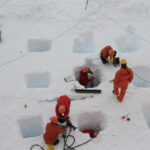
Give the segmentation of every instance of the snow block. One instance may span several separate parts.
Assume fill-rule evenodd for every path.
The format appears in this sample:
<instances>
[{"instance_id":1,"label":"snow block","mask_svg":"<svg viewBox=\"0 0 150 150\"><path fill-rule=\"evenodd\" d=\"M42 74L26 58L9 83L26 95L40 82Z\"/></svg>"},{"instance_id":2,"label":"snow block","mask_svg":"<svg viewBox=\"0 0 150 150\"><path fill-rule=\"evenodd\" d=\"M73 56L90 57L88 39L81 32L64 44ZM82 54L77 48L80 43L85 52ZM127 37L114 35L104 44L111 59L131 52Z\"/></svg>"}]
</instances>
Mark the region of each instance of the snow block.
<instances>
[{"instance_id":1,"label":"snow block","mask_svg":"<svg viewBox=\"0 0 150 150\"><path fill-rule=\"evenodd\" d=\"M149 80L150 74L150 68L146 67L142 67L138 66L133 68L134 74L134 78L132 83L137 87L146 87L144 88L149 87L150 87L150 78Z\"/></svg>"},{"instance_id":2,"label":"snow block","mask_svg":"<svg viewBox=\"0 0 150 150\"><path fill-rule=\"evenodd\" d=\"M84 33L78 36L80 36L80 37L75 39L74 41L73 48L73 52L76 53L92 53L96 51L96 49L94 41L93 33L91 32L88 32Z\"/></svg>"},{"instance_id":3,"label":"snow block","mask_svg":"<svg viewBox=\"0 0 150 150\"><path fill-rule=\"evenodd\" d=\"M83 130L92 129L96 131L101 131L105 129L106 125L106 121L105 116L102 112L98 111L98 112L96 111L94 112L87 112L80 114L79 118L78 119L78 126L80 131L82 132Z\"/></svg>"},{"instance_id":4,"label":"snow block","mask_svg":"<svg viewBox=\"0 0 150 150\"><path fill-rule=\"evenodd\" d=\"M139 39L134 35L136 30L133 26L129 25L131 26L128 26L127 30L129 31L124 35L123 35L117 39L115 41L116 44L118 49L116 50L124 53L125 53L138 51L140 48Z\"/></svg>"},{"instance_id":5,"label":"snow block","mask_svg":"<svg viewBox=\"0 0 150 150\"><path fill-rule=\"evenodd\" d=\"M26 80L27 88L48 88L49 86L50 79L49 78L49 73L47 72L43 72L45 73L35 73L26 75Z\"/></svg>"},{"instance_id":6,"label":"snow block","mask_svg":"<svg viewBox=\"0 0 150 150\"><path fill-rule=\"evenodd\" d=\"M42 52L49 51L51 48L51 40L47 39L30 39L28 42L28 51L31 52Z\"/></svg>"},{"instance_id":7,"label":"snow block","mask_svg":"<svg viewBox=\"0 0 150 150\"><path fill-rule=\"evenodd\" d=\"M150 103L145 103L142 108L144 116L149 127L150 129Z\"/></svg>"},{"instance_id":8,"label":"snow block","mask_svg":"<svg viewBox=\"0 0 150 150\"><path fill-rule=\"evenodd\" d=\"M35 116L31 117L23 117L22 119L18 120L19 124L19 125L21 132L23 138L34 137L36 137L42 135L44 132L43 124L43 120L42 120L41 116Z\"/></svg>"}]
</instances>

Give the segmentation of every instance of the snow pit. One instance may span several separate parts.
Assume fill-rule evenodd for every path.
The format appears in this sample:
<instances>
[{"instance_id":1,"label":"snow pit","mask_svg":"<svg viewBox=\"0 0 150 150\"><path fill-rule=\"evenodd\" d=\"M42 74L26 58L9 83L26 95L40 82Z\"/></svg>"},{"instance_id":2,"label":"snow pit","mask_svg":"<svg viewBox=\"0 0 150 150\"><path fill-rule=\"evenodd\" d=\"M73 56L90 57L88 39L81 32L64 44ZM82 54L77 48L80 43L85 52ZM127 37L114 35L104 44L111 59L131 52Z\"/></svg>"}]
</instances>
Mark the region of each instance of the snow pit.
<instances>
[{"instance_id":1,"label":"snow pit","mask_svg":"<svg viewBox=\"0 0 150 150\"><path fill-rule=\"evenodd\" d=\"M94 41L93 33L91 32L85 32L87 33L82 33L84 34L79 35L79 37L74 40L73 48L73 52L76 53L91 53L96 51L96 49Z\"/></svg>"},{"instance_id":2,"label":"snow pit","mask_svg":"<svg viewBox=\"0 0 150 150\"><path fill-rule=\"evenodd\" d=\"M50 81L49 77L49 73L47 72L43 73L39 73L27 74L26 76L26 80L27 88L48 88L49 86L49 81L50 83L49 79Z\"/></svg>"},{"instance_id":3,"label":"snow pit","mask_svg":"<svg viewBox=\"0 0 150 150\"><path fill-rule=\"evenodd\" d=\"M150 129L150 103L146 103L144 104L142 110L143 108L143 113L147 123Z\"/></svg>"},{"instance_id":4,"label":"snow pit","mask_svg":"<svg viewBox=\"0 0 150 150\"><path fill-rule=\"evenodd\" d=\"M139 43L139 39L134 35L136 30L133 26L128 26L127 30L129 31L124 35L123 35L117 39L115 41L116 44L118 49L117 50L124 53L133 52L138 51L140 48Z\"/></svg>"},{"instance_id":5,"label":"snow pit","mask_svg":"<svg viewBox=\"0 0 150 150\"><path fill-rule=\"evenodd\" d=\"M134 74L134 78L132 83L137 87L146 87L144 88L149 87L150 87L150 68L146 67L142 67L138 66L139 67L135 67L133 68Z\"/></svg>"},{"instance_id":6,"label":"snow pit","mask_svg":"<svg viewBox=\"0 0 150 150\"><path fill-rule=\"evenodd\" d=\"M28 51L31 52L42 52L49 51L51 48L51 40L47 39L30 39L28 42Z\"/></svg>"},{"instance_id":7,"label":"snow pit","mask_svg":"<svg viewBox=\"0 0 150 150\"><path fill-rule=\"evenodd\" d=\"M18 120L21 133L23 138L34 137L36 137L42 135L44 131L43 126L43 121L41 117L42 116L35 116L31 117L23 117L22 119Z\"/></svg>"},{"instance_id":8,"label":"snow pit","mask_svg":"<svg viewBox=\"0 0 150 150\"><path fill-rule=\"evenodd\" d=\"M95 80L95 85L92 87L97 87L101 82L101 73L100 69L99 64L95 64L95 59L87 58L84 65L82 66L78 66L74 68L73 72L76 80L79 82L80 78L80 72L83 68L85 66L89 67L92 72L93 72Z\"/></svg>"},{"instance_id":9,"label":"snow pit","mask_svg":"<svg viewBox=\"0 0 150 150\"><path fill-rule=\"evenodd\" d=\"M106 121L105 116L102 112L98 111L99 112L86 112L79 115L78 124L79 129L81 132L88 129L93 129L95 131L99 131L97 132L104 130L106 126Z\"/></svg>"}]
</instances>

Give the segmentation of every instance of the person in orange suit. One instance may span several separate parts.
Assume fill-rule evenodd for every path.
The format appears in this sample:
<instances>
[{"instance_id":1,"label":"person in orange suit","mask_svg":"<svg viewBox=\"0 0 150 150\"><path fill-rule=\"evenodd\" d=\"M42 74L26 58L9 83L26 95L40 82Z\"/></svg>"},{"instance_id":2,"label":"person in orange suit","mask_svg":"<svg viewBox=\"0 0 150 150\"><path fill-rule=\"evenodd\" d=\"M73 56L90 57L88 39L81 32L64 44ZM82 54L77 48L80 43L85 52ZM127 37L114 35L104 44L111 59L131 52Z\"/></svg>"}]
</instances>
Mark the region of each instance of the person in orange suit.
<instances>
[{"instance_id":1,"label":"person in orange suit","mask_svg":"<svg viewBox=\"0 0 150 150\"><path fill-rule=\"evenodd\" d=\"M46 144L51 144L55 145L59 143L58 136L58 134L66 132L65 131L66 127L64 127L60 128L58 124L58 118L55 116L54 116L50 118L51 122L52 123L47 123L46 127L46 131L43 136L44 140Z\"/></svg>"},{"instance_id":2,"label":"person in orange suit","mask_svg":"<svg viewBox=\"0 0 150 150\"><path fill-rule=\"evenodd\" d=\"M114 50L113 49L111 46L107 46L103 48L100 53L100 56L103 64L105 64L109 62L113 62L114 58L115 57L117 52Z\"/></svg>"},{"instance_id":3,"label":"person in orange suit","mask_svg":"<svg viewBox=\"0 0 150 150\"><path fill-rule=\"evenodd\" d=\"M127 67L127 63L125 59L122 59L120 63L121 65L121 66L120 70L117 71L115 75L115 77L113 81L114 88L113 92L116 96L117 94L117 100L118 98L119 102L122 102L125 95L126 91L128 87L128 84L132 82L133 78L133 72L131 68ZM120 87L121 89L120 94L118 90Z\"/></svg>"}]
</instances>

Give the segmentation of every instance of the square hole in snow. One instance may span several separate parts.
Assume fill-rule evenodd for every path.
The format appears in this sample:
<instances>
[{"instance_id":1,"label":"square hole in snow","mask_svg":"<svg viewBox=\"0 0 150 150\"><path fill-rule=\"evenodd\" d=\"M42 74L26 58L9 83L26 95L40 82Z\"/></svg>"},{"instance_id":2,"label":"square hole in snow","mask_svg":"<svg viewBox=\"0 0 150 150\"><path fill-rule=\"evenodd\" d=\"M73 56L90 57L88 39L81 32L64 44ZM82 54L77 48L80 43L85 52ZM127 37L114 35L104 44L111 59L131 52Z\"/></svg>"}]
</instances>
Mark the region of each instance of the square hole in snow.
<instances>
[{"instance_id":1,"label":"square hole in snow","mask_svg":"<svg viewBox=\"0 0 150 150\"><path fill-rule=\"evenodd\" d=\"M49 73L47 72L43 73L35 73L26 75L26 80L27 88L48 88L49 86L49 81L50 83L49 78Z\"/></svg>"},{"instance_id":2,"label":"square hole in snow","mask_svg":"<svg viewBox=\"0 0 150 150\"><path fill-rule=\"evenodd\" d=\"M44 132L43 125L43 121L41 117L42 116L35 116L37 117L33 116L35 117L26 117L19 120L18 119L19 125L21 132L23 138L34 137L36 137L42 135Z\"/></svg>"},{"instance_id":3,"label":"square hole in snow","mask_svg":"<svg viewBox=\"0 0 150 150\"><path fill-rule=\"evenodd\" d=\"M43 52L47 51L51 49L51 40L47 39L30 39L28 42L28 51L31 52Z\"/></svg>"}]
</instances>

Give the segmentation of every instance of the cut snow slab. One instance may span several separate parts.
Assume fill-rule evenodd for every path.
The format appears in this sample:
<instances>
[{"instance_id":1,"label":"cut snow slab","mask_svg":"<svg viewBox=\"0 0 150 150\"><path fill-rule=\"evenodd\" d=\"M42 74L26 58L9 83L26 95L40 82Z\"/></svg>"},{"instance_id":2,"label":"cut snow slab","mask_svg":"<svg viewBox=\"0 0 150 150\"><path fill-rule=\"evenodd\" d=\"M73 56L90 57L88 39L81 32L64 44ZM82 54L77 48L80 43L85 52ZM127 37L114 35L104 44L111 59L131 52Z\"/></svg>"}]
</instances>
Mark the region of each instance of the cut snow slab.
<instances>
[{"instance_id":1,"label":"cut snow slab","mask_svg":"<svg viewBox=\"0 0 150 150\"><path fill-rule=\"evenodd\" d=\"M42 116L32 116L28 117L24 117L19 120L18 119L19 125L21 132L23 138L34 137L36 137L42 135L44 132L43 125L43 121L41 117Z\"/></svg>"},{"instance_id":2,"label":"cut snow slab","mask_svg":"<svg viewBox=\"0 0 150 150\"><path fill-rule=\"evenodd\" d=\"M149 127L150 129L150 102L148 103L143 104L143 106L142 107L144 116Z\"/></svg>"},{"instance_id":3,"label":"cut snow slab","mask_svg":"<svg viewBox=\"0 0 150 150\"><path fill-rule=\"evenodd\" d=\"M74 39L73 50L74 53L92 53L96 51L94 40L94 37L92 32L87 32L85 33L84 33L80 35L79 36L78 38Z\"/></svg>"},{"instance_id":4,"label":"cut snow slab","mask_svg":"<svg viewBox=\"0 0 150 150\"><path fill-rule=\"evenodd\" d=\"M49 51L51 48L51 40L47 39L30 39L28 42L28 51L31 52L42 52Z\"/></svg>"},{"instance_id":5,"label":"cut snow slab","mask_svg":"<svg viewBox=\"0 0 150 150\"><path fill-rule=\"evenodd\" d=\"M47 72L43 72L45 73L37 73L27 74L26 76L26 80L27 88L48 88L49 86L50 79L49 78L49 73Z\"/></svg>"},{"instance_id":6,"label":"cut snow slab","mask_svg":"<svg viewBox=\"0 0 150 150\"><path fill-rule=\"evenodd\" d=\"M150 68L143 66L145 67L138 66L133 68L134 74L133 85L135 85L137 87L146 87L144 88L149 87L150 87Z\"/></svg>"},{"instance_id":7,"label":"cut snow slab","mask_svg":"<svg viewBox=\"0 0 150 150\"><path fill-rule=\"evenodd\" d=\"M128 30L125 35L123 35L117 39L115 41L116 44L118 49L117 50L124 53L133 52L138 51L140 48L139 40L135 35L135 31L136 29L132 26L128 26L127 30Z\"/></svg>"}]
</instances>

